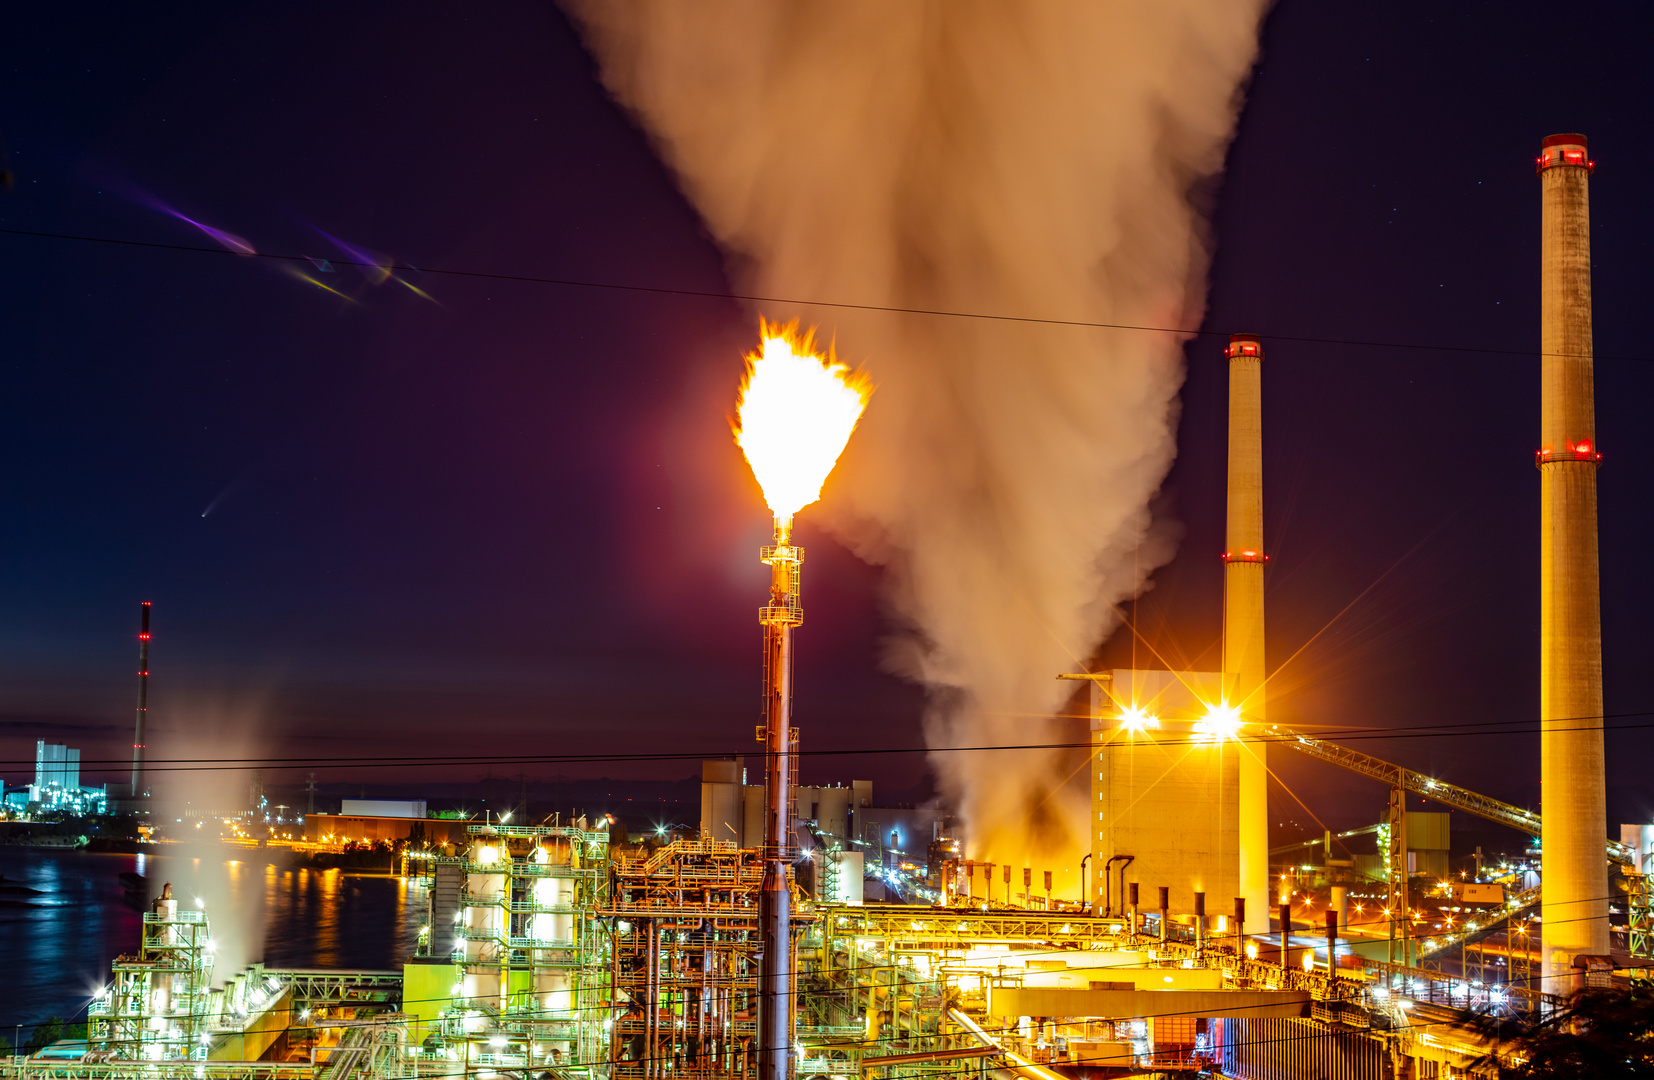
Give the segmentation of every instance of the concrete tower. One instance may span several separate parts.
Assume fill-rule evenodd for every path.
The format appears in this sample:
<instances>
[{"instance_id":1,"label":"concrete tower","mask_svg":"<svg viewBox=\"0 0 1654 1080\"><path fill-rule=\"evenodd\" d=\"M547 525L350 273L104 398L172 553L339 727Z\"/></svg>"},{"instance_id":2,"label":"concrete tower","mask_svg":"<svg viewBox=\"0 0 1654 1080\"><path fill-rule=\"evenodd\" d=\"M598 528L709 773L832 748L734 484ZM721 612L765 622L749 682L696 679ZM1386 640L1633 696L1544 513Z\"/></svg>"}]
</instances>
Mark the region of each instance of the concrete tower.
<instances>
[{"instance_id":1,"label":"concrete tower","mask_svg":"<svg viewBox=\"0 0 1654 1080\"><path fill-rule=\"evenodd\" d=\"M1229 361L1229 411L1227 508L1222 671L1229 680L1228 703L1237 708L1248 727L1265 723L1264 585L1263 573L1265 561L1262 530L1261 383L1262 345L1256 334L1234 334L1226 351ZM1239 798L1239 890L1259 927L1271 911L1268 874L1268 827L1266 746L1260 742L1243 742L1240 751Z\"/></svg>"},{"instance_id":2,"label":"concrete tower","mask_svg":"<svg viewBox=\"0 0 1654 1080\"><path fill-rule=\"evenodd\" d=\"M1568 989L1574 956L1609 954L1608 885L1604 848L1606 833L1596 471L1600 459L1594 429L1593 356L1588 189L1592 168L1583 134L1561 134L1545 137L1537 164L1542 190L1542 437L1537 463L1541 478L1541 789L1543 826L1543 959L1546 992L1561 993Z\"/></svg>"}]
</instances>

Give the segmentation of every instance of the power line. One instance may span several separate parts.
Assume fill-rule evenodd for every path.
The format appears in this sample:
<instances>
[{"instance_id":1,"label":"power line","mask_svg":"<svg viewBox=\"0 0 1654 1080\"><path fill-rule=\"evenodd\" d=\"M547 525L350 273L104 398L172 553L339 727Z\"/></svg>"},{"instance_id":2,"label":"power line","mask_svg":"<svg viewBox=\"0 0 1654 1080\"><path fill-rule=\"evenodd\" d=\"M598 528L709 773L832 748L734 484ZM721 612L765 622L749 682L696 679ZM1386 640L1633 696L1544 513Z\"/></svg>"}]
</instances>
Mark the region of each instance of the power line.
<instances>
[{"instance_id":1,"label":"power line","mask_svg":"<svg viewBox=\"0 0 1654 1080\"><path fill-rule=\"evenodd\" d=\"M530 275L330 258L329 264L374 269L402 269L432 275L705 299L735 300L752 302L1064 327L1117 330L1191 337L1229 337L1228 331L1118 323L1079 319L1044 317L831 300L815 300L728 291L642 285L584 279ZM0 229L0 234L182 252L264 259L278 262L316 264L312 256L256 251L234 251L217 247L15 229ZM1455 353L1470 355L1535 357L1553 356L1568 357L1576 354L1547 354L1535 349L1517 349L1266 333L1259 335L1269 341ZM1654 357L1595 353L1577 358L1654 364Z\"/></svg>"},{"instance_id":2,"label":"power line","mask_svg":"<svg viewBox=\"0 0 1654 1080\"><path fill-rule=\"evenodd\" d=\"M510 763L535 764L567 764L624 762L685 761L746 755L749 751L738 749L690 751L613 752L589 754L532 754L266 758L177 758L146 761L146 771L180 772L270 769L410 768ZM836 757L1089 749L1106 745L1093 741L1051 742L942 747L901 746L790 751L794 757ZM1437 731L1362 728L1309 736L1321 740L1337 739L1341 743L1374 740L1458 738L1493 738L1536 733L1530 721L1490 721L1500 730ZM1227 740L1247 745L1294 745L1298 734L1245 735ZM1549 731L1601 731L1608 733L1654 728L1654 722L1608 726L1552 727ZM1154 746L1165 747L1216 745L1218 740L1191 735L1156 740ZM127 759L81 759L81 767L127 765ZM0 768L27 768L38 764L32 759L0 759ZM1614 717L1652 716L1654 711L1609 714Z\"/></svg>"}]
</instances>

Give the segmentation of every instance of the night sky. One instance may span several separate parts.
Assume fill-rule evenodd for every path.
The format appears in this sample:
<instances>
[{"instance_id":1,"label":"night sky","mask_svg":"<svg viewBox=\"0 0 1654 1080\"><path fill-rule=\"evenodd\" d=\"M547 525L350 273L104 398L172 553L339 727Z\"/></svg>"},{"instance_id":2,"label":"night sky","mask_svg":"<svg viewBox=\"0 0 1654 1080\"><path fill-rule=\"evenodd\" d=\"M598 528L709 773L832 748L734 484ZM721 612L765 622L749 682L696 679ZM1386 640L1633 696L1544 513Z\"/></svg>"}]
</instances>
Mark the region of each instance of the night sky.
<instances>
[{"instance_id":1,"label":"night sky","mask_svg":"<svg viewBox=\"0 0 1654 1080\"><path fill-rule=\"evenodd\" d=\"M37 737L81 746L86 759L125 758L130 741L139 600L155 602L151 711L156 753L313 759L383 755L717 753L754 749L767 512L729 434L728 417L757 314L733 300L506 280L556 278L715 293L728 290L721 256L634 123L605 95L569 22L550 4L32 6L11 13L0 46L0 150L16 184L0 196L0 228L213 248L219 243L165 208L271 251L340 260L358 248L407 266L475 271L495 278L402 271L380 284L352 267L300 265L324 290L268 259L0 234L0 752L8 785L27 781ZM1287 0L1273 12L1216 205L1208 335L1191 341L1177 460L1157 510L1184 530L1180 553L1139 606L1146 635L1173 662L1214 667L1221 598L1226 333L1265 334L1265 497L1269 576L1271 720L1340 729L1535 720L1538 683L1539 186L1531 165L1544 134L1580 130L1591 138L1605 669L1612 822L1654 816L1641 767L1654 743L1653 427L1654 349L1638 331L1654 285L1654 112L1645 59L1654 20L1640 3L1328 5ZM918 746L922 692L880 670L879 576L814 528L804 512L806 624L800 635L798 720L812 749ZM1537 735L1362 740L1361 748L1527 805L1537 799ZM1383 790L1277 752L1278 772L1334 828L1376 819ZM807 782L866 777L903 790L924 782L921 757L811 759ZM620 761L537 771L667 778L691 773L685 761ZM357 766L325 776L372 782L480 775L470 767L397 773ZM1118 634L1100 660L1125 667L1131 643Z\"/></svg>"}]
</instances>

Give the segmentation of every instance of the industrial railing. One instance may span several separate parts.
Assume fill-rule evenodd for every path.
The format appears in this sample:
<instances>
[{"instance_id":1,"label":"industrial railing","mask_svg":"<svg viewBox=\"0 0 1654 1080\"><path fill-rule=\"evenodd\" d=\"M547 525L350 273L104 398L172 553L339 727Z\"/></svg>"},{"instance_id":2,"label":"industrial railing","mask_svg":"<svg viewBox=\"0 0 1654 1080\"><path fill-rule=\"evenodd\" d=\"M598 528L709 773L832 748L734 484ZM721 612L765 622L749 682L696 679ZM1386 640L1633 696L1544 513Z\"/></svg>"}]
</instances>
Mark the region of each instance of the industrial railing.
<instances>
[{"instance_id":1,"label":"industrial railing","mask_svg":"<svg viewBox=\"0 0 1654 1080\"><path fill-rule=\"evenodd\" d=\"M577 867L566 864L542 863L530 861L508 861L501 859L483 862L468 858L462 863L469 874L521 877L574 878L595 878L598 871L594 868Z\"/></svg>"},{"instance_id":2,"label":"industrial railing","mask_svg":"<svg viewBox=\"0 0 1654 1080\"><path fill-rule=\"evenodd\" d=\"M1541 889L1537 886L1510 896L1502 907L1468 919L1459 929L1431 936L1419 944L1418 953L1420 958L1427 959L1450 952L1454 949L1486 937L1513 917L1536 907L1541 902Z\"/></svg>"},{"instance_id":3,"label":"industrial railing","mask_svg":"<svg viewBox=\"0 0 1654 1080\"><path fill-rule=\"evenodd\" d=\"M309 1063L244 1062L187 1060L87 1062L82 1061L17 1059L8 1056L0 1059L0 1077L4 1080L312 1080L313 1072Z\"/></svg>"},{"instance_id":4,"label":"industrial railing","mask_svg":"<svg viewBox=\"0 0 1654 1080\"><path fill-rule=\"evenodd\" d=\"M1362 967L1374 982L1367 995L1382 1000L1398 996L1469 1011L1489 1011L1507 1014L1524 1013L1531 1015L1552 1013L1563 1005L1564 999L1559 996L1532 990L1518 984L1492 984L1446 976L1442 972L1362 958Z\"/></svg>"}]
</instances>

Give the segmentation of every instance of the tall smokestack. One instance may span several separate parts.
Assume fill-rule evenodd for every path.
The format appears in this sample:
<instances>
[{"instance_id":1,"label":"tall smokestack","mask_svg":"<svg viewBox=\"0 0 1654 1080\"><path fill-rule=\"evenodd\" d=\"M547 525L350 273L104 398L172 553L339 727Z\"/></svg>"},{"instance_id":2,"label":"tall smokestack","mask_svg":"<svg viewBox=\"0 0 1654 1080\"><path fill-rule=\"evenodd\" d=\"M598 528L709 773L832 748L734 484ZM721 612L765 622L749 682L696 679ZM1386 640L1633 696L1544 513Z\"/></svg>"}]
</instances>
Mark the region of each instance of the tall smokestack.
<instances>
[{"instance_id":1,"label":"tall smokestack","mask_svg":"<svg viewBox=\"0 0 1654 1080\"><path fill-rule=\"evenodd\" d=\"M141 621L139 663L139 683L136 710L131 783L131 794L134 799L142 798L145 794L144 762L146 745L147 687L149 672L150 614L151 603L146 601L141 603Z\"/></svg>"},{"instance_id":2,"label":"tall smokestack","mask_svg":"<svg viewBox=\"0 0 1654 1080\"><path fill-rule=\"evenodd\" d=\"M1261 370L1263 351L1259 337L1251 334L1234 334L1226 351L1229 362L1229 406L1227 508L1222 669L1229 684L1229 704L1237 708L1247 726L1265 723L1264 585L1263 572L1268 556L1264 553L1262 527ZM1261 741L1241 743L1239 769L1239 891L1254 910L1269 910L1266 746Z\"/></svg>"},{"instance_id":3,"label":"tall smokestack","mask_svg":"<svg viewBox=\"0 0 1654 1080\"><path fill-rule=\"evenodd\" d=\"M1606 833L1596 472L1600 456L1594 430L1593 353L1589 233L1588 180L1593 168L1583 134L1555 134L1544 139L1537 165L1542 191L1542 441L1536 459L1541 478L1541 761L1543 836L1543 990L1565 993L1575 956L1609 954L1608 881L1603 849Z\"/></svg>"}]
</instances>

